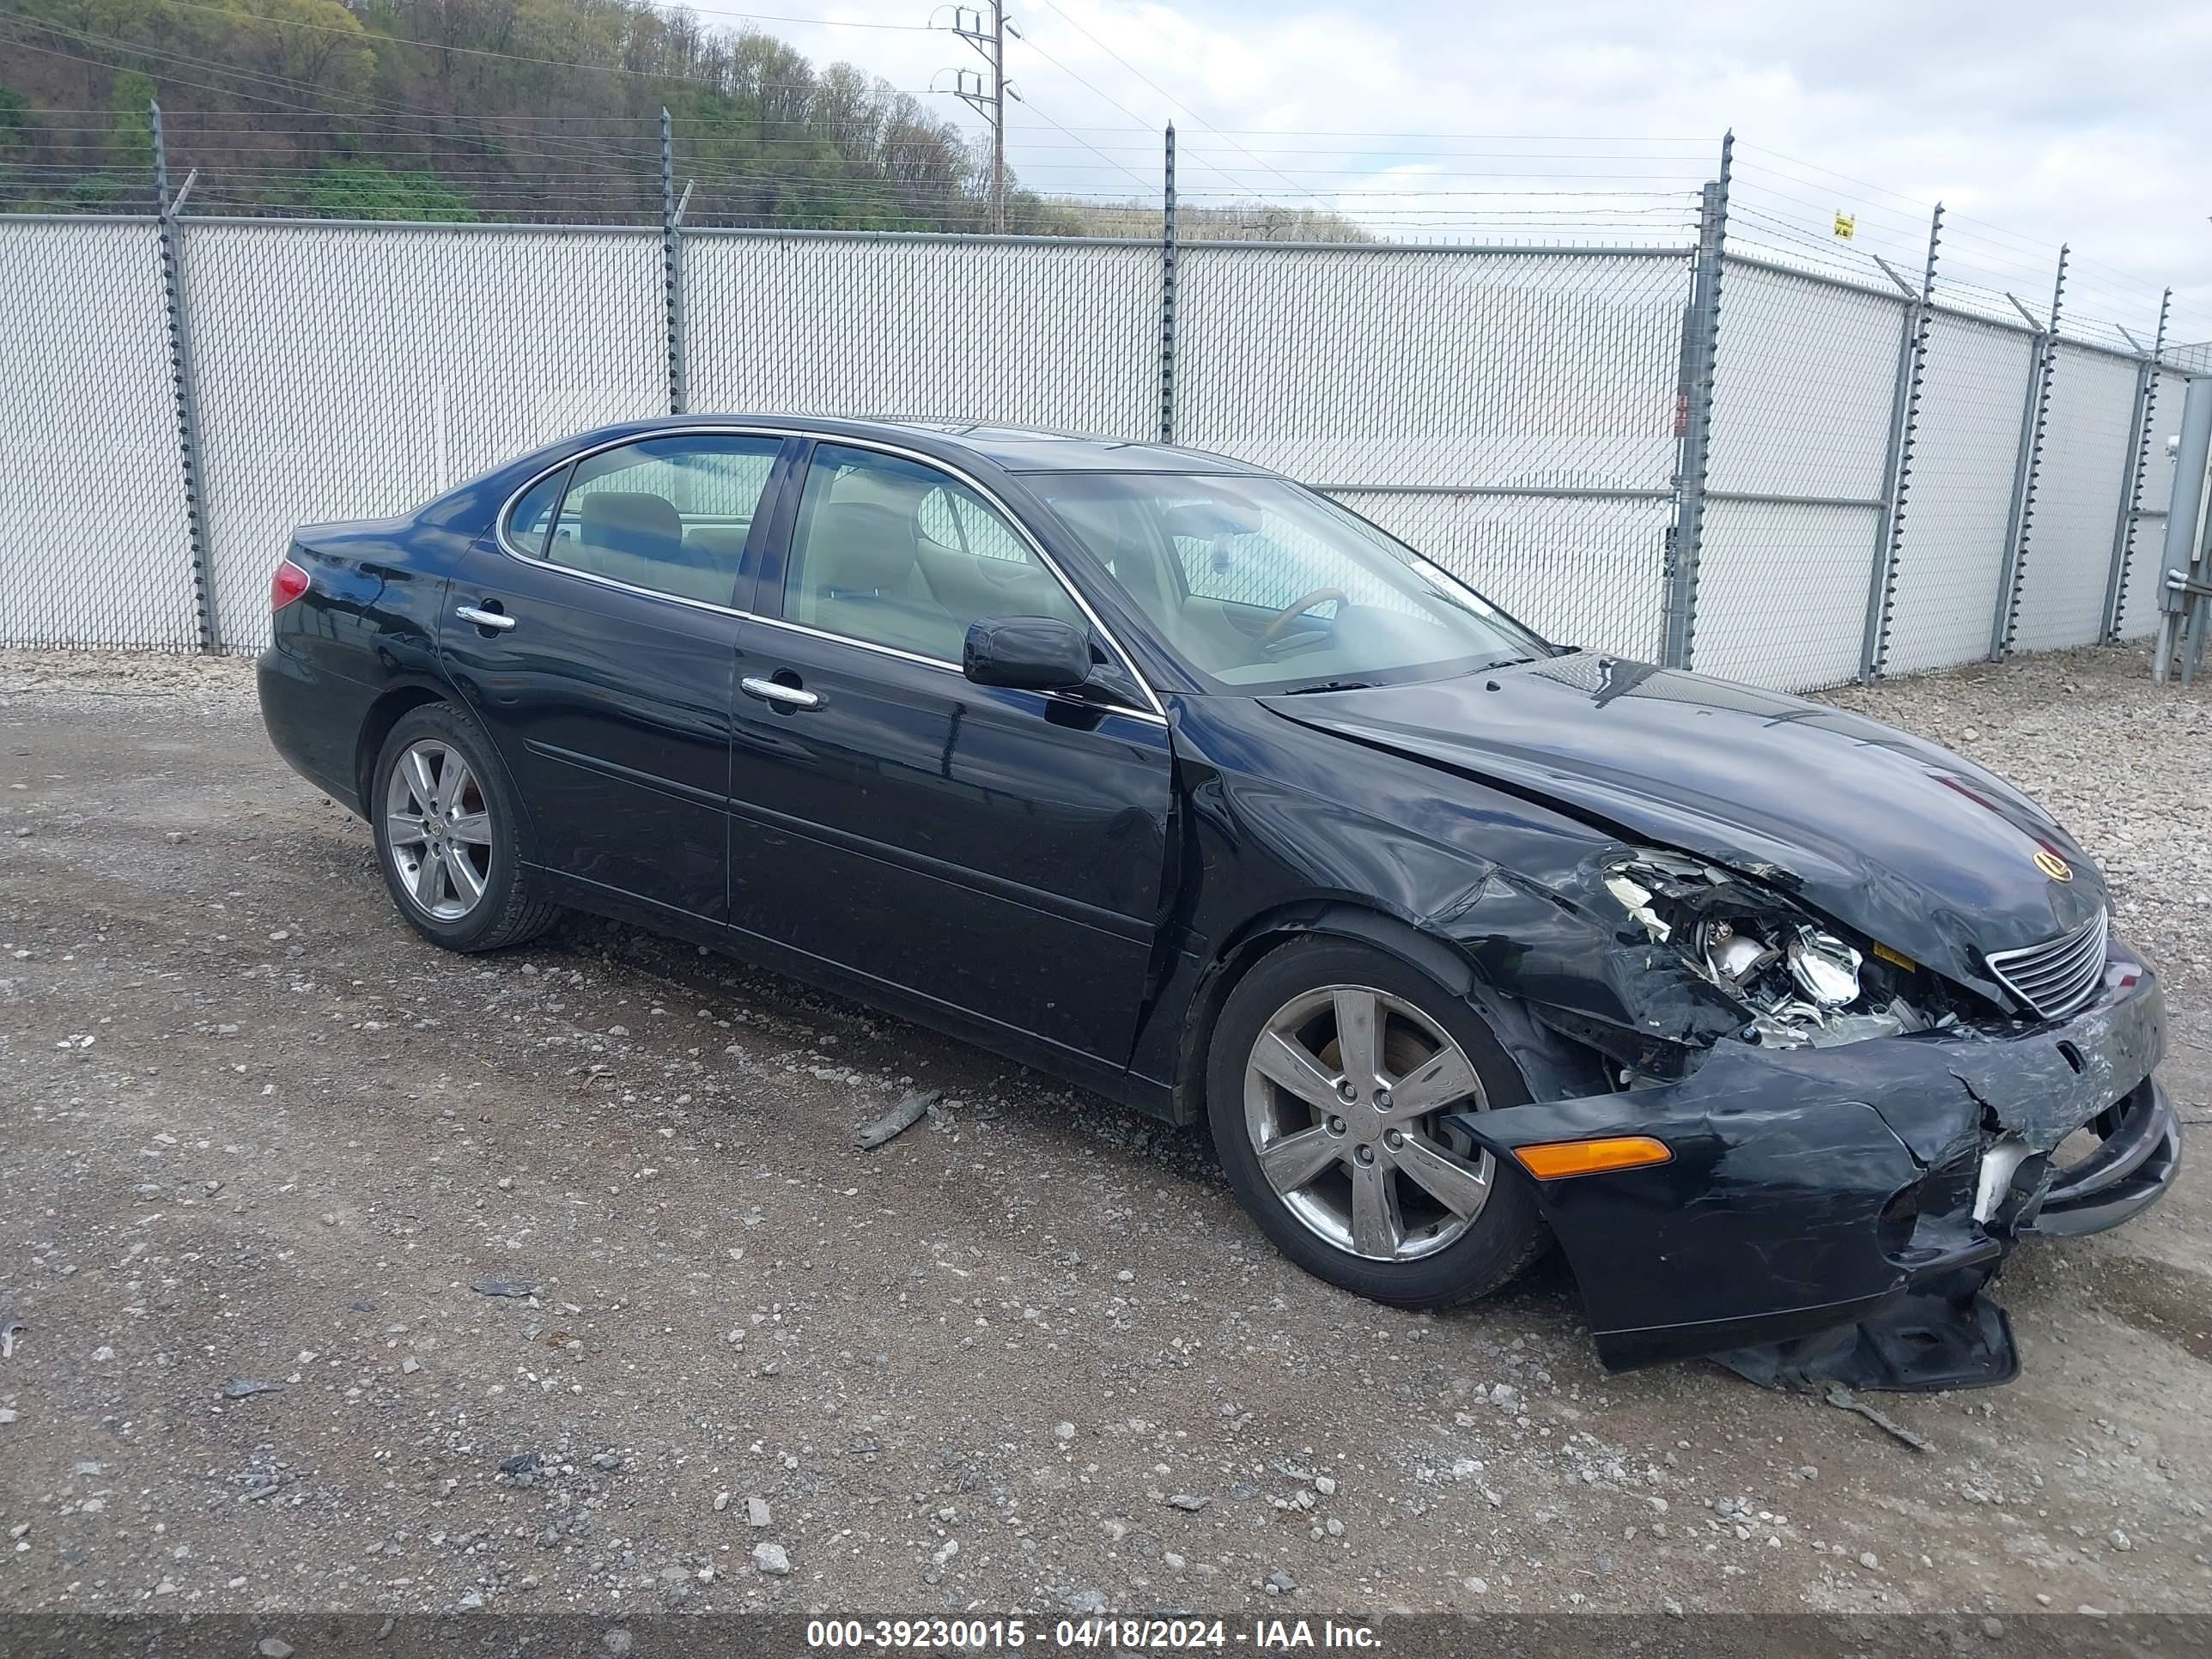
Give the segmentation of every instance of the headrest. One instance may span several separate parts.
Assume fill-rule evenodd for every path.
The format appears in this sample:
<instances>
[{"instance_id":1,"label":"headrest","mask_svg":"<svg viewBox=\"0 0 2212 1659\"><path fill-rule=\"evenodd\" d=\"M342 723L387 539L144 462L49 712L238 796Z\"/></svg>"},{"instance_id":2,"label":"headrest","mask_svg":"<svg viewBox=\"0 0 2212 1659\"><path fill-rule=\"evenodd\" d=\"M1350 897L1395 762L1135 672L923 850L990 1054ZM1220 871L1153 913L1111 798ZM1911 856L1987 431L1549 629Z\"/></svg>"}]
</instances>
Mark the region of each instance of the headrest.
<instances>
[{"instance_id":1,"label":"headrest","mask_svg":"<svg viewBox=\"0 0 2212 1659\"><path fill-rule=\"evenodd\" d=\"M838 505L866 503L887 507L910 519L935 485L924 478L887 468L854 467L842 472L833 480L826 504Z\"/></svg>"},{"instance_id":2,"label":"headrest","mask_svg":"<svg viewBox=\"0 0 2212 1659\"><path fill-rule=\"evenodd\" d=\"M805 581L815 592L832 597L854 597L902 587L915 565L915 532L911 518L886 506L870 501L830 500L816 509L807 545Z\"/></svg>"},{"instance_id":3,"label":"headrest","mask_svg":"<svg viewBox=\"0 0 2212 1659\"><path fill-rule=\"evenodd\" d=\"M614 550L645 558L673 559L680 557L683 536L682 520L675 507L660 495L643 492L593 492L580 496L581 540L586 546Z\"/></svg>"}]
</instances>

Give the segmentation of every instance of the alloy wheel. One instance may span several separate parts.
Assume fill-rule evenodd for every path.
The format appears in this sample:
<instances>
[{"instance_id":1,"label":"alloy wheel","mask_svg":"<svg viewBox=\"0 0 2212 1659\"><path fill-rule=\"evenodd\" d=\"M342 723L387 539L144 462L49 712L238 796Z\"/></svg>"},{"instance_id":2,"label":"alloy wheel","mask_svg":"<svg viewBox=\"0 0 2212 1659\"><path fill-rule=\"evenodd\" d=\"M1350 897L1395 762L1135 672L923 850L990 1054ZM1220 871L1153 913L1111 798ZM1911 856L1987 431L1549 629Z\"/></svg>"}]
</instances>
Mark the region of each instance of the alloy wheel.
<instances>
[{"instance_id":1,"label":"alloy wheel","mask_svg":"<svg viewBox=\"0 0 2212 1659\"><path fill-rule=\"evenodd\" d=\"M418 908L437 921L451 922L465 919L482 900L492 875L492 824L481 784L459 751L446 743L426 738L410 744L399 757L387 782L385 806L386 854L401 888Z\"/></svg>"},{"instance_id":2,"label":"alloy wheel","mask_svg":"<svg viewBox=\"0 0 2212 1659\"><path fill-rule=\"evenodd\" d=\"M1339 1249L1371 1261L1410 1261L1435 1253L1462 1237L1488 1203L1495 1172L1492 1156L1437 1121L1445 1111L1487 1109L1483 1086L1461 1046L1417 1007L1388 993L1362 986L1330 986L1302 994L1283 1005L1264 1024L1247 1061L1244 1097L1246 1127L1262 1174L1287 1211L1310 1231Z\"/></svg>"}]
</instances>

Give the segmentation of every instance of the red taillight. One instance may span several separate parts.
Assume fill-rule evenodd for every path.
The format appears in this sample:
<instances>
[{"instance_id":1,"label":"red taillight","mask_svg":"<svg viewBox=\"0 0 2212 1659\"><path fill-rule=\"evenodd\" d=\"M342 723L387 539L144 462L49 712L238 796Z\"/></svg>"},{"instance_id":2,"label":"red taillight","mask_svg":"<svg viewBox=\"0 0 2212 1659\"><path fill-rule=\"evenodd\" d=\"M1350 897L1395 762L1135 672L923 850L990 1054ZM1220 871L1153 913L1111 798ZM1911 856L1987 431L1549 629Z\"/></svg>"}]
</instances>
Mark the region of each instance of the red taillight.
<instances>
[{"instance_id":1,"label":"red taillight","mask_svg":"<svg viewBox=\"0 0 2212 1659\"><path fill-rule=\"evenodd\" d=\"M304 594L309 586L309 574L288 558L281 560L273 574L270 587L270 601L272 612L282 609Z\"/></svg>"}]
</instances>

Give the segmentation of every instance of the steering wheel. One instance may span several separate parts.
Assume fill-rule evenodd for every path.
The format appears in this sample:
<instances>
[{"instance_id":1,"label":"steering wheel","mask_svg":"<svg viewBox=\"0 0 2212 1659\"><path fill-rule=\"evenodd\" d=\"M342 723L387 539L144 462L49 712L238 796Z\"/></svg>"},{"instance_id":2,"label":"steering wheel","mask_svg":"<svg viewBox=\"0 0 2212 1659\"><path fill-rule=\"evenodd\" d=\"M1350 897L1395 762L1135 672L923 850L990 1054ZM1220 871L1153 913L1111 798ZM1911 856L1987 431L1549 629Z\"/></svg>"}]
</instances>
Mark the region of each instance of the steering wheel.
<instances>
[{"instance_id":1,"label":"steering wheel","mask_svg":"<svg viewBox=\"0 0 2212 1659\"><path fill-rule=\"evenodd\" d=\"M1348 602L1348 596L1340 588L1322 587L1312 591L1284 608L1262 629L1259 635L1259 642L1264 646L1278 643L1297 618L1321 604L1331 601Z\"/></svg>"}]
</instances>

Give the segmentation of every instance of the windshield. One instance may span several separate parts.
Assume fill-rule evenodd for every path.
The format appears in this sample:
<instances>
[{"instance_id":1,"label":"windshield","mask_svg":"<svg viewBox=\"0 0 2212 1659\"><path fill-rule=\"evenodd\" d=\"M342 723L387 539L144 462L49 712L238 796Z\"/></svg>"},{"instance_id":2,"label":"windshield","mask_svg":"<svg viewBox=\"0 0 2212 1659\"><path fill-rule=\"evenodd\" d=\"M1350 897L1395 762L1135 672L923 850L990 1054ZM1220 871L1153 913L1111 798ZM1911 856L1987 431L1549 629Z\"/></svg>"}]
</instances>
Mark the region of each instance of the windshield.
<instances>
[{"instance_id":1,"label":"windshield","mask_svg":"<svg viewBox=\"0 0 2212 1659\"><path fill-rule=\"evenodd\" d=\"M1541 642L1440 568L1327 499L1281 479L1249 476L1071 473L1028 476L1024 482L1042 497L1139 610L1183 665L1210 690L1251 694L1322 690L1438 677L1549 654Z\"/></svg>"}]
</instances>

